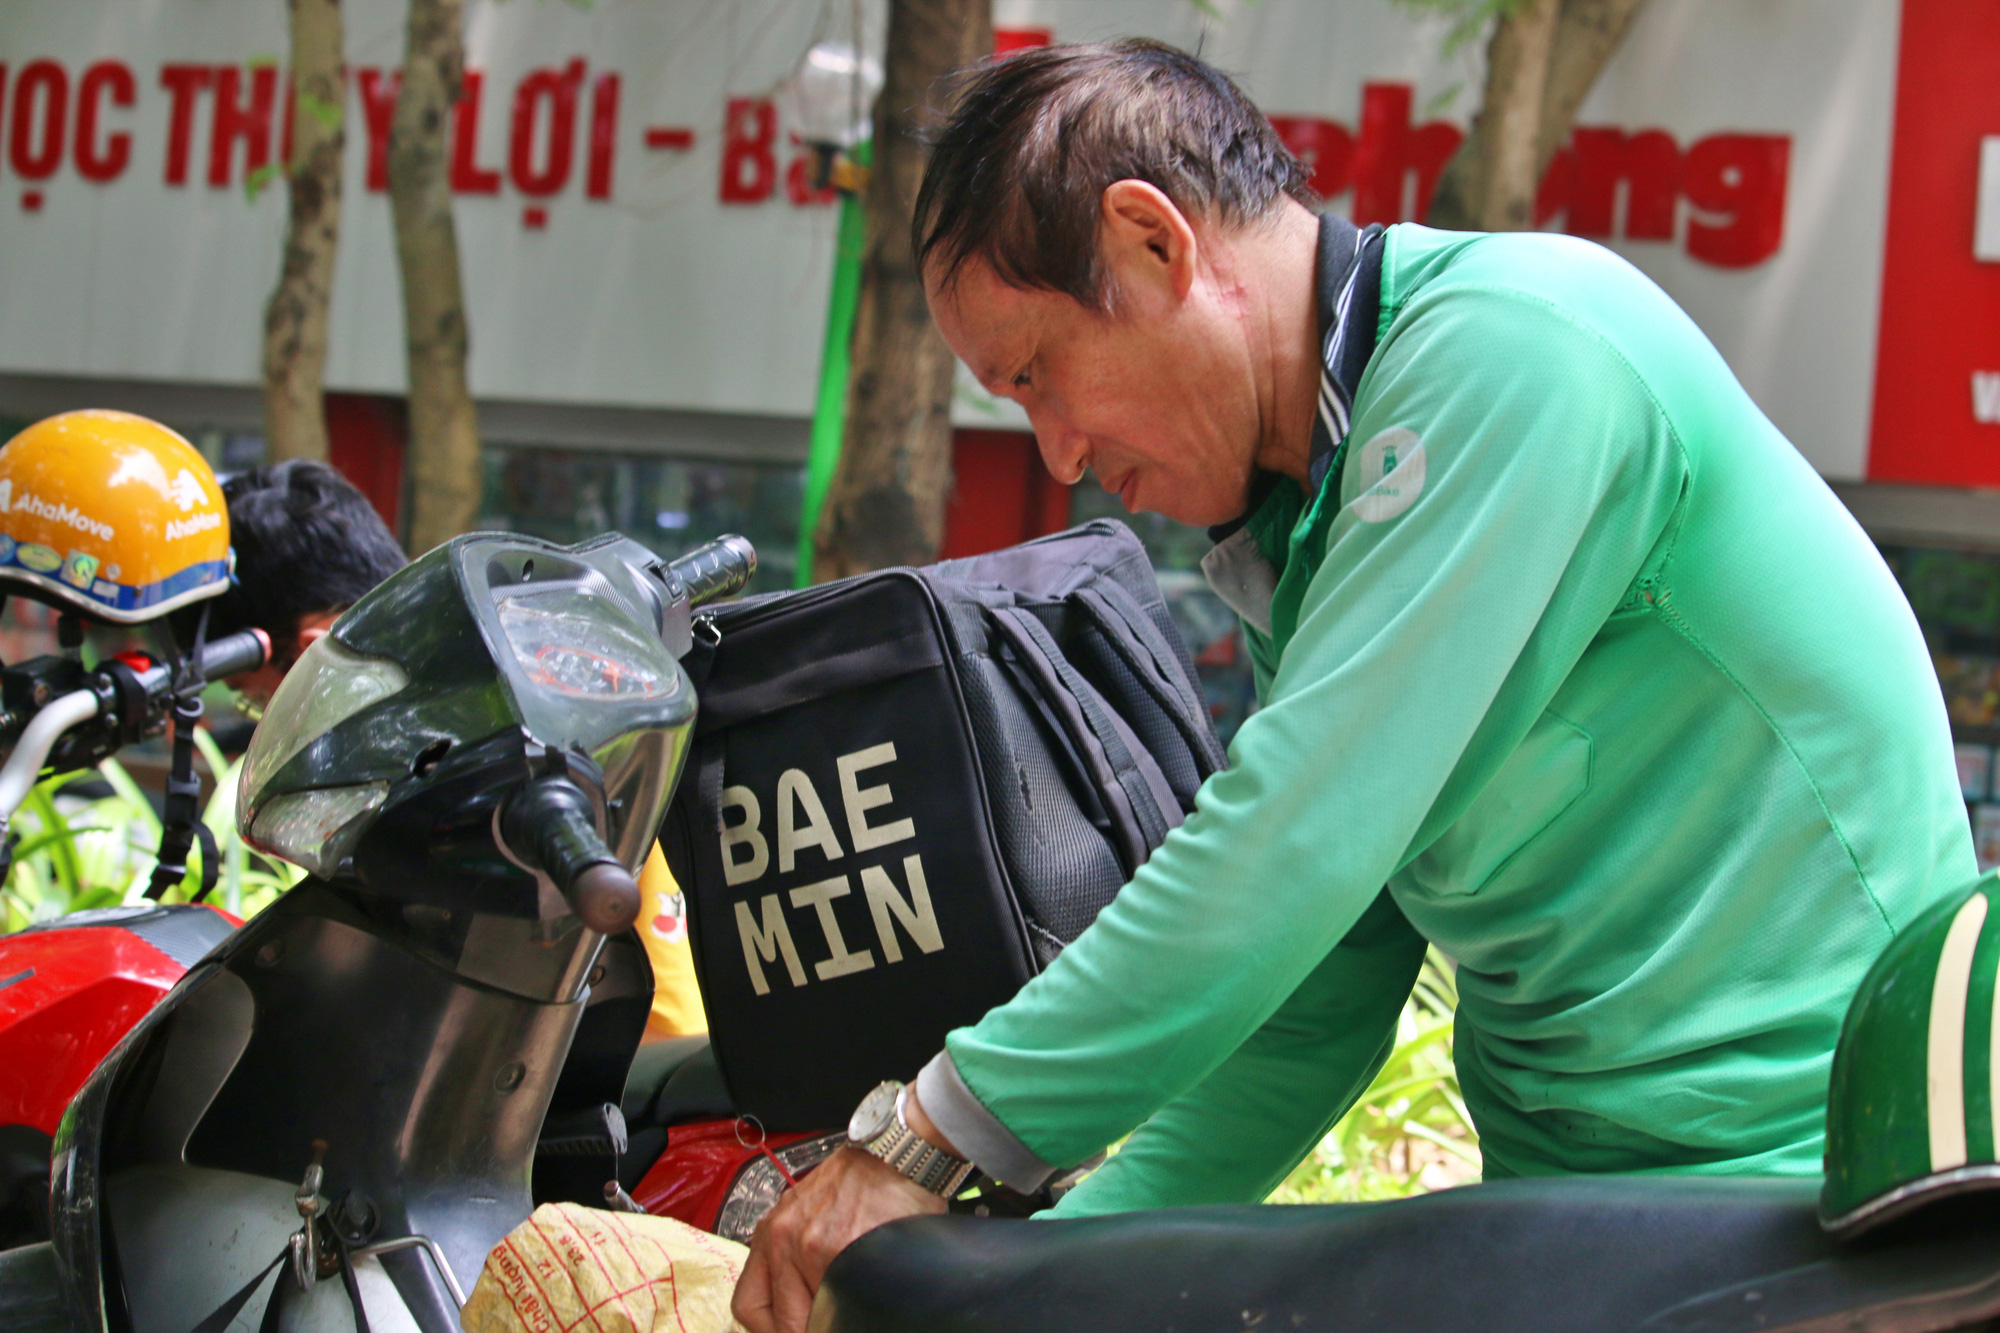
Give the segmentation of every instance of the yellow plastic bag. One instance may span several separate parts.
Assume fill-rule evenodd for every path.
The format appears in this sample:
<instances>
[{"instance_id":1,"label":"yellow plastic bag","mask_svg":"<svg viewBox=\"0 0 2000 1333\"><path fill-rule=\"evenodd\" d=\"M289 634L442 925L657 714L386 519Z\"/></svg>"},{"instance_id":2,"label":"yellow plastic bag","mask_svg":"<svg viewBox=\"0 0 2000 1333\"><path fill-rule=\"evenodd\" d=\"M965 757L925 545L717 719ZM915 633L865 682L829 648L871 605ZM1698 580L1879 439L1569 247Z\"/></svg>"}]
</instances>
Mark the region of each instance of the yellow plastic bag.
<instances>
[{"instance_id":1,"label":"yellow plastic bag","mask_svg":"<svg viewBox=\"0 0 2000 1333\"><path fill-rule=\"evenodd\" d=\"M590 1209L571 1204L545 1204L492 1249L462 1313L462 1329L470 1333L743 1333L728 1307L748 1253L746 1247L668 1218Z\"/></svg>"}]
</instances>

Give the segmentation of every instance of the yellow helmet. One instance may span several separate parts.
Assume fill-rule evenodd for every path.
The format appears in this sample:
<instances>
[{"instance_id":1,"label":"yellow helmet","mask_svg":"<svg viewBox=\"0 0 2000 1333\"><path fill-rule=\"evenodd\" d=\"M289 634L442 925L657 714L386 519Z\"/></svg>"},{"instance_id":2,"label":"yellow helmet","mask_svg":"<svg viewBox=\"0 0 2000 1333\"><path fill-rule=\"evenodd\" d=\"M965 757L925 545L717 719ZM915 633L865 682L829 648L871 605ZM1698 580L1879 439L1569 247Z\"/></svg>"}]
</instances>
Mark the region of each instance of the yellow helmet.
<instances>
[{"instance_id":1,"label":"yellow helmet","mask_svg":"<svg viewBox=\"0 0 2000 1333\"><path fill-rule=\"evenodd\" d=\"M126 624L150 620L183 605L221 593L229 585L232 557L226 504L212 471L197 450L179 434L146 418L122 412L92 409L63 413L28 426L0 448L0 592L13 592L97 619Z\"/></svg>"}]
</instances>

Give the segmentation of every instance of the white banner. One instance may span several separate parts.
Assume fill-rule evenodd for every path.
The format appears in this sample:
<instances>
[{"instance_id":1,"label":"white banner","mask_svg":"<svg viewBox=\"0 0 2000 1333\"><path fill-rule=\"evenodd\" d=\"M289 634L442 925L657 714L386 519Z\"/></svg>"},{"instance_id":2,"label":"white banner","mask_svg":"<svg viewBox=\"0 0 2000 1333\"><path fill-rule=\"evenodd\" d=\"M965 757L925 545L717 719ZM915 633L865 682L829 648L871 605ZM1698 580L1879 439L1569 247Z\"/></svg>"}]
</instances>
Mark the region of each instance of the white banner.
<instances>
[{"instance_id":1,"label":"white banner","mask_svg":"<svg viewBox=\"0 0 2000 1333\"><path fill-rule=\"evenodd\" d=\"M812 410L836 217L829 202L792 203L784 177L799 153L753 110L737 116L734 203L720 198L725 112L732 98L767 98L813 40L821 5L800 0L604 0L588 10L555 0L475 0L467 6L468 61L478 88L461 106L454 139L458 230L471 329L474 393L497 398L803 415ZM255 166L273 161L281 134L285 6L272 0L8 0L0 9L0 56L10 75L0 106L0 142L40 142L51 97L21 97L25 70L50 60L64 73L70 123L60 163L45 179L22 180L16 152L0 168L0 370L256 384L263 306L276 276L285 205L281 180L248 195ZM404 387L400 289L387 196L369 158L385 141L406 6L398 0L348 0L348 166L333 308L330 386L396 393ZM103 61L129 72L130 106L100 82L92 117L81 104L89 70ZM81 169L116 136L130 136L119 171L93 181ZM97 142L76 153L81 119L94 119Z\"/></svg>"},{"instance_id":2,"label":"white banner","mask_svg":"<svg viewBox=\"0 0 2000 1333\"><path fill-rule=\"evenodd\" d=\"M474 392L485 398L797 416L810 412L821 350L836 210L809 190L803 160L771 97L816 37L846 37L849 6L817 0L599 0L587 9L551 0L467 0L470 83L453 132L458 224L472 332ZM1894 0L1651 0L1579 116L1580 134L1544 189L1545 225L1605 239L1655 278L1703 324L1764 408L1826 474L1863 473L1880 277L1898 13ZM0 10L0 273L0 372L255 384L263 305L277 270L285 191L271 171L284 139L284 7L273 0L9 0ZM1480 92L1479 50L1441 55L1441 30L1382 0L1238 0L1208 14L1185 0L995 0L996 25L1018 41L1152 34L1201 52L1234 75L1313 164L1334 205L1367 221L1412 218ZM403 384L399 289L381 160L402 41L401 0L348 0L348 174L328 379L337 388L399 393ZM1020 424L970 391L959 406L963 423ZM882 3L871 0L862 25L879 45Z\"/></svg>"}]
</instances>

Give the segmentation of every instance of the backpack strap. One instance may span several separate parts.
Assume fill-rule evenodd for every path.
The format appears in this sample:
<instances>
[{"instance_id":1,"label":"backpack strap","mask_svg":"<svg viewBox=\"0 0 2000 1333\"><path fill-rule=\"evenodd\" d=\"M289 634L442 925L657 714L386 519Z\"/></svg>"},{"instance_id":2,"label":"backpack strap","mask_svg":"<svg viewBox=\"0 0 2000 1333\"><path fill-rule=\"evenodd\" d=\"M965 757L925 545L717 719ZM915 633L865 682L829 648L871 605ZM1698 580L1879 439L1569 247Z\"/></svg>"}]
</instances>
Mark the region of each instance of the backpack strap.
<instances>
[{"instance_id":1,"label":"backpack strap","mask_svg":"<svg viewBox=\"0 0 2000 1333\"><path fill-rule=\"evenodd\" d=\"M723 831L721 801L725 768L725 746L721 737L696 737L696 754L689 756L695 769L698 819L692 833L690 855L699 875L711 878L722 875L720 836Z\"/></svg>"},{"instance_id":2,"label":"backpack strap","mask_svg":"<svg viewBox=\"0 0 2000 1333\"><path fill-rule=\"evenodd\" d=\"M1137 869L1164 838L1168 830L1181 822L1182 812L1161 770L1124 722L1065 657L1046 628L1031 613L1016 607L989 608L993 623L1040 686L1079 753L1092 770L1091 777L1104 796L1129 874Z\"/></svg>"},{"instance_id":3,"label":"backpack strap","mask_svg":"<svg viewBox=\"0 0 2000 1333\"><path fill-rule=\"evenodd\" d=\"M1150 618L1122 587L1107 580L1079 590L1069 599L1091 619L1107 641L1166 712L1185 739L1203 778L1226 767L1226 758L1206 713L1206 705L1195 682L1189 680L1177 654Z\"/></svg>"}]
</instances>

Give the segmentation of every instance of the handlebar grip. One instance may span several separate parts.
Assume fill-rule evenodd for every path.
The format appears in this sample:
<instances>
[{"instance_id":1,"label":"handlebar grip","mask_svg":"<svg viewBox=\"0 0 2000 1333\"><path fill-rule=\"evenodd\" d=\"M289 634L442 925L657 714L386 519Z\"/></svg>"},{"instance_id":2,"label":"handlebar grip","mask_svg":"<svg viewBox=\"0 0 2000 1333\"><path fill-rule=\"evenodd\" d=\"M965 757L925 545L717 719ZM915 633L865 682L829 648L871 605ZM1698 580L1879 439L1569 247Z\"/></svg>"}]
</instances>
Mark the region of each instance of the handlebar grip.
<instances>
[{"instance_id":1,"label":"handlebar grip","mask_svg":"<svg viewBox=\"0 0 2000 1333\"><path fill-rule=\"evenodd\" d=\"M635 879L620 865L614 862L598 862L587 867L574 878L566 895L586 925L601 934L611 935L630 927L636 920L642 904L641 893Z\"/></svg>"},{"instance_id":2,"label":"handlebar grip","mask_svg":"<svg viewBox=\"0 0 2000 1333\"><path fill-rule=\"evenodd\" d=\"M757 568L757 555L751 543L743 536L731 534L720 537L668 563L670 570L687 587L691 604L695 606L740 592L748 583Z\"/></svg>"},{"instance_id":3,"label":"handlebar grip","mask_svg":"<svg viewBox=\"0 0 2000 1333\"><path fill-rule=\"evenodd\" d=\"M273 644L264 630L252 628L236 632L205 643L201 661L203 679L211 681L261 669L271 661Z\"/></svg>"},{"instance_id":4,"label":"handlebar grip","mask_svg":"<svg viewBox=\"0 0 2000 1333\"><path fill-rule=\"evenodd\" d=\"M588 927L602 934L614 934L634 924L642 901L635 878L614 857L597 832L593 808L584 793L567 780L552 778L536 781L510 795L500 811L500 832L510 850L522 861L545 872Z\"/></svg>"}]
</instances>

